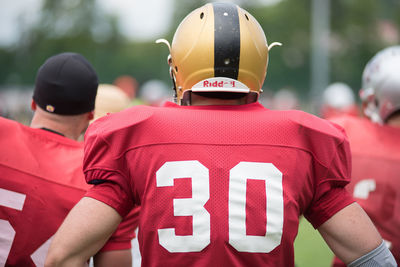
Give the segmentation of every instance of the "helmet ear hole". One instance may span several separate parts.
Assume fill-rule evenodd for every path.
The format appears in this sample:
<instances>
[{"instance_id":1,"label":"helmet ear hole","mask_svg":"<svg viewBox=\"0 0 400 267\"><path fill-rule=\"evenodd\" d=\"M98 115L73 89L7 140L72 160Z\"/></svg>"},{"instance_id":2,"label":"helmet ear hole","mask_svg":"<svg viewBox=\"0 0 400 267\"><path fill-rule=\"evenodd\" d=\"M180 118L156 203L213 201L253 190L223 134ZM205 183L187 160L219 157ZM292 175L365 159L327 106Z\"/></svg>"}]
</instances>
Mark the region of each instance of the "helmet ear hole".
<instances>
[{"instance_id":1,"label":"helmet ear hole","mask_svg":"<svg viewBox=\"0 0 400 267\"><path fill-rule=\"evenodd\" d=\"M245 14L245 18L249 21L249 16L248 18L247 14Z\"/></svg>"},{"instance_id":2,"label":"helmet ear hole","mask_svg":"<svg viewBox=\"0 0 400 267\"><path fill-rule=\"evenodd\" d=\"M178 72L178 68L179 67L175 66L175 71Z\"/></svg>"},{"instance_id":3,"label":"helmet ear hole","mask_svg":"<svg viewBox=\"0 0 400 267\"><path fill-rule=\"evenodd\" d=\"M200 17L200 19L203 19L204 17L204 12L201 12Z\"/></svg>"}]
</instances>

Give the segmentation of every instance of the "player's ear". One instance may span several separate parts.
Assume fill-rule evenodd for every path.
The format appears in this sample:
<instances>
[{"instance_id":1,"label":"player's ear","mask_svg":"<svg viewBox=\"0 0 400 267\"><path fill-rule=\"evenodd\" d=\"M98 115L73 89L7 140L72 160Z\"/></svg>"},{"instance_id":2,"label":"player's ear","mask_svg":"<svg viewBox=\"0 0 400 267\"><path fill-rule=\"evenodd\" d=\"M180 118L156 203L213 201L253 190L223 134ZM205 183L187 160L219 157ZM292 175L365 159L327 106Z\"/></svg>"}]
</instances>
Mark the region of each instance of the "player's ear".
<instances>
[{"instance_id":1,"label":"player's ear","mask_svg":"<svg viewBox=\"0 0 400 267\"><path fill-rule=\"evenodd\" d=\"M90 111L89 113L88 111L88 120L90 121L94 119L94 111Z\"/></svg>"},{"instance_id":2,"label":"player's ear","mask_svg":"<svg viewBox=\"0 0 400 267\"><path fill-rule=\"evenodd\" d=\"M36 112L37 106L34 100L32 98L31 104L31 108L34 112L35 110Z\"/></svg>"}]
</instances>

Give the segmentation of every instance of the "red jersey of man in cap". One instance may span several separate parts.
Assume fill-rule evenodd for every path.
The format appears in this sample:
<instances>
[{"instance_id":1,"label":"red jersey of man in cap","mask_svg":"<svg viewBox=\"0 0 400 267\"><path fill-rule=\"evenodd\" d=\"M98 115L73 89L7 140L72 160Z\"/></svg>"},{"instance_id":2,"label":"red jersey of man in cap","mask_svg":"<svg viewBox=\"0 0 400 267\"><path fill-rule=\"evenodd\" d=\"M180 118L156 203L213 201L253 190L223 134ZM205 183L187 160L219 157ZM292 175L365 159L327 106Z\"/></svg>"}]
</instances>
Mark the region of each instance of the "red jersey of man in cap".
<instances>
[{"instance_id":1,"label":"red jersey of man in cap","mask_svg":"<svg viewBox=\"0 0 400 267\"><path fill-rule=\"evenodd\" d=\"M2 151L0 155L0 236L0 266L43 266L45 257L52 237L69 211L84 194L89 187L85 182L82 170L83 150L83 144L76 141L42 129L33 129L11 120L0 118L0 144ZM135 214L131 214L132 220L128 223L123 223L103 249L103 251L130 249L130 240L134 237ZM133 222L133 226L128 224Z\"/></svg>"},{"instance_id":2,"label":"red jersey of man in cap","mask_svg":"<svg viewBox=\"0 0 400 267\"><path fill-rule=\"evenodd\" d=\"M82 168L83 146L77 140L85 130L93 116L93 111L98 84L97 75L90 63L81 55L74 53L62 53L49 58L40 68L37 75L31 108L35 111L29 128L17 122L1 118L0 125L0 266L43 266L52 237L71 208L82 198L89 186L84 183ZM97 253L95 259L95 265L102 264L107 267L109 262L120 266L131 266L130 242L134 235L137 215L132 211L100 252L107 251L107 253ZM97 251L88 255L87 260Z\"/></svg>"}]
</instances>

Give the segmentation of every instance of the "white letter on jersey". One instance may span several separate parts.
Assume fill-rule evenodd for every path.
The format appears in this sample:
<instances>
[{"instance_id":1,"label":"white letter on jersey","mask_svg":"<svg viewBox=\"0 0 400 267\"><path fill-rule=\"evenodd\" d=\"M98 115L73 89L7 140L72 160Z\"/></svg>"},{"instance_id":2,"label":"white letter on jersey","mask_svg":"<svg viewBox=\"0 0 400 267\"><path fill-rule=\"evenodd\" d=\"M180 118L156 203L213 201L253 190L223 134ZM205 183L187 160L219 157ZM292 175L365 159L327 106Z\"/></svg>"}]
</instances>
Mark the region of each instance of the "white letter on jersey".
<instances>
[{"instance_id":1,"label":"white letter on jersey","mask_svg":"<svg viewBox=\"0 0 400 267\"><path fill-rule=\"evenodd\" d=\"M241 252L266 253L271 251L280 244L283 230L283 201L282 178L282 173L271 163L241 162L230 171L229 194L229 243L237 250ZM266 184L266 213L267 219L266 232L266 236L254 236L246 235L246 190L247 179L253 179L264 180Z\"/></svg>"},{"instance_id":2,"label":"white letter on jersey","mask_svg":"<svg viewBox=\"0 0 400 267\"><path fill-rule=\"evenodd\" d=\"M366 199L368 198L370 192L375 191L376 187L376 183L374 179L365 179L367 180L362 180L355 185L353 195L355 198Z\"/></svg>"},{"instance_id":3,"label":"white letter on jersey","mask_svg":"<svg viewBox=\"0 0 400 267\"><path fill-rule=\"evenodd\" d=\"M178 161L174 162L166 162L156 173L157 187L173 186L175 179L191 177L192 181L192 198L177 199L173 199L174 216L193 216L193 235L177 236L174 228L162 229L158 229L159 241L162 246L170 252L195 252L200 251L210 244L210 215L204 207L209 198L209 172L207 168L198 161Z\"/></svg>"},{"instance_id":4,"label":"white letter on jersey","mask_svg":"<svg viewBox=\"0 0 400 267\"><path fill-rule=\"evenodd\" d=\"M0 266L5 266L15 235L15 231L9 222L5 220L0 220L0 244L2 244L0 247ZM0 188L0 206L4 206L10 208L18 210L22 210L25 201L26 195L19 193Z\"/></svg>"}]
</instances>

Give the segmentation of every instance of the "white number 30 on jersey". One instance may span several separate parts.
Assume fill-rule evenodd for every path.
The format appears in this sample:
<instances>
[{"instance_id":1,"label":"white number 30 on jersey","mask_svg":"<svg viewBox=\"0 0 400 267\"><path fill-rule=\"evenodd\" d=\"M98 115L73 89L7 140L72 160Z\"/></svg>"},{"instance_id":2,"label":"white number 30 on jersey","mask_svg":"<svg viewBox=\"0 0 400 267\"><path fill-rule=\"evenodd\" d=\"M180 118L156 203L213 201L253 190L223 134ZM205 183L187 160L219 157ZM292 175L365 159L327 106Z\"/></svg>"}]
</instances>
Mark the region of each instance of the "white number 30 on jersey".
<instances>
[{"instance_id":1,"label":"white number 30 on jersey","mask_svg":"<svg viewBox=\"0 0 400 267\"><path fill-rule=\"evenodd\" d=\"M282 235L283 223L283 206L282 173L271 163L245 162L241 162L230 170L229 185L229 243L237 250L241 252L266 253L271 251L280 244ZM156 175L157 187L173 186L175 179L191 177L192 183L192 198L173 199L174 216L193 216L193 235L177 236L174 228L162 229L158 229L159 241L164 248L171 252L196 252L200 251L210 244L210 213L203 207L210 198L209 187L209 170L198 161L177 161L173 162L167 162L157 171ZM246 235L246 190L247 179L265 180L266 196L266 214L267 218L266 229L266 234L262 236Z\"/></svg>"}]
</instances>

